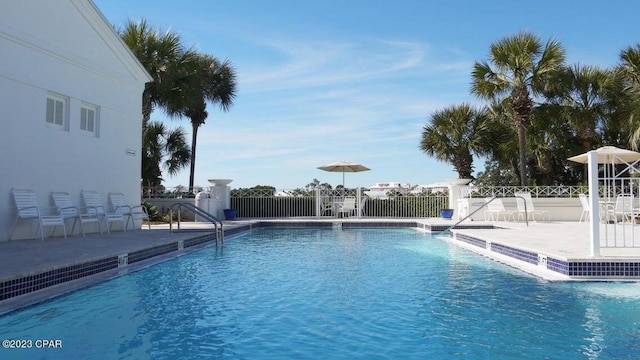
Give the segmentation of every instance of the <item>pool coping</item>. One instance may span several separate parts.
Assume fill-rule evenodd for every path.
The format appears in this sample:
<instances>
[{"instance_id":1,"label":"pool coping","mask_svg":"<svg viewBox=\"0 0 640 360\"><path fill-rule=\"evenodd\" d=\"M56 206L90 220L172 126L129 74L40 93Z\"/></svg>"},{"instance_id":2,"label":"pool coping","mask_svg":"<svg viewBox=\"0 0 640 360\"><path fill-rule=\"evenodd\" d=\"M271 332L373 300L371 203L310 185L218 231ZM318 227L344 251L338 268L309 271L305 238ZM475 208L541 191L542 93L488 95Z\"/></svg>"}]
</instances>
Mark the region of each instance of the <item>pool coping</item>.
<instances>
[{"instance_id":1,"label":"pool coping","mask_svg":"<svg viewBox=\"0 0 640 360\"><path fill-rule=\"evenodd\" d=\"M165 238L157 243L146 246L132 244L124 250L90 257L73 262L59 261L53 265L44 265L40 269L0 275L0 315L27 306L44 301L89 286L208 247L217 245L211 229L196 227ZM640 281L640 258L568 258L495 240L487 236L486 230L499 228L496 224L485 222L459 224L452 232L452 236L439 236L443 240L549 281ZM450 222L431 219L336 219L319 221L315 219L270 219L232 222L225 223L225 238L229 240L236 236L258 228L271 227L320 227L361 228L414 228L423 232L440 233L450 226ZM119 233L110 239L98 238L106 242L115 242L115 236L131 240L133 236L152 236L153 230ZM473 234L478 230L485 230L484 234ZM95 237L87 241L97 241Z\"/></svg>"}]
</instances>

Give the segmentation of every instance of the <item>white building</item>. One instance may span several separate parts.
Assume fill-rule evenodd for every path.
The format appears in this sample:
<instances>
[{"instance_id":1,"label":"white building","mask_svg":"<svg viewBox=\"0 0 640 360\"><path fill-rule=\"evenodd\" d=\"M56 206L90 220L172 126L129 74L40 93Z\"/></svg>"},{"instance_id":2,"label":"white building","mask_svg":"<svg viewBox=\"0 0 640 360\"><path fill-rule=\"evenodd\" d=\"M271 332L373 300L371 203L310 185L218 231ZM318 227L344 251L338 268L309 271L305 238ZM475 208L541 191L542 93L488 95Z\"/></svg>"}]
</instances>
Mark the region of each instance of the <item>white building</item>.
<instances>
[{"instance_id":1,"label":"white building","mask_svg":"<svg viewBox=\"0 0 640 360\"><path fill-rule=\"evenodd\" d=\"M0 1L0 51L2 64L0 68L0 106L3 129L0 133L1 174L0 179L0 241L6 241L15 218L15 207L10 192L11 188L31 188L37 193L40 207L51 206L50 191L65 191L71 194L75 203L80 205L80 190L97 190L104 198L106 205L108 192L123 192L131 204L140 203L141 135L141 101L144 84L152 79L94 4L88 0L64 0L52 1L32 0ZM13 238L26 237L33 233L36 224L22 220Z\"/></svg>"},{"instance_id":2,"label":"white building","mask_svg":"<svg viewBox=\"0 0 640 360\"><path fill-rule=\"evenodd\" d=\"M399 182L386 182L382 183L377 183L369 188L369 190L364 193L371 198L386 198L388 193L391 191L402 194L407 194L411 188L410 183L403 184Z\"/></svg>"}]
</instances>

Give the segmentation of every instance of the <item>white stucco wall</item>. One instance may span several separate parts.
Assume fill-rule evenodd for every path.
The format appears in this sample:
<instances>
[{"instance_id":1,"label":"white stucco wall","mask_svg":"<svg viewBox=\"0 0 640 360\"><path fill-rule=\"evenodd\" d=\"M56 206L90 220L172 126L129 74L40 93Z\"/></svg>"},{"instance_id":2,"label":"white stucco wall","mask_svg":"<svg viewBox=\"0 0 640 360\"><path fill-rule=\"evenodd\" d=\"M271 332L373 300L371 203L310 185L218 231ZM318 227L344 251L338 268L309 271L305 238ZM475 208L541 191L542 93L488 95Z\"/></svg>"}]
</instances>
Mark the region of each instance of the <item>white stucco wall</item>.
<instances>
[{"instance_id":1,"label":"white stucco wall","mask_svg":"<svg viewBox=\"0 0 640 360\"><path fill-rule=\"evenodd\" d=\"M36 191L41 206L51 206L50 191L65 191L70 193L76 204L80 205L80 190L85 189L97 190L102 194L106 205L108 192L123 192L131 204L140 203L141 95L148 76L91 2L77 0L55 1L23 0L0 2L0 52L2 59L0 70L0 118L3 126L0 134L0 241L6 241L15 216L15 210L10 192L11 188L29 188ZM46 125L46 101L49 91L69 98L68 131ZM99 106L99 137L89 136L80 130L80 107L83 102ZM35 223L23 224L13 238L24 237L34 230Z\"/></svg>"}]
</instances>

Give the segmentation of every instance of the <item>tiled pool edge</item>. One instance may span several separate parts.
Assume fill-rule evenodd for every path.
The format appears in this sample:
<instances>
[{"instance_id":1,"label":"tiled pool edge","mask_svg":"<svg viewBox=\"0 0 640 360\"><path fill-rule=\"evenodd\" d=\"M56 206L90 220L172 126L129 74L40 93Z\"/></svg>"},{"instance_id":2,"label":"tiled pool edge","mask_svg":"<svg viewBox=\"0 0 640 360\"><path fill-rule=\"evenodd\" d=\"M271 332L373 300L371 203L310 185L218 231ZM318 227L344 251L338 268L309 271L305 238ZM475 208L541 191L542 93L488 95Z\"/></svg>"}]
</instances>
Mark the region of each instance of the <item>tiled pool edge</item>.
<instances>
[{"instance_id":1,"label":"tiled pool edge","mask_svg":"<svg viewBox=\"0 0 640 360\"><path fill-rule=\"evenodd\" d=\"M569 281L640 281L640 259L630 259L626 258L616 259L607 258L579 259L568 259L535 252L464 234L454 233L452 239L454 243L464 243L468 249L493 258L499 261L508 258L512 259L520 263L515 266L533 275L554 281L560 280ZM546 276L545 272L536 270L544 270L552 272L559 276ZM507 264L514 265L512 262Z\"/></svg>"},{"instance_id":2,"label":"tiled pool edge","mask_svg":"<svg viewBox=\"0 0 640 360\"><path fill-rule=\"evenodd\" d=\"M157 263L173 257L194 251L215 241L214 235L200 235L190 238L114 255L93 259L74 264L65 265L31 274L18 275L11 279L0 281L0 314L7 312L2 310L3 306L10 300L75 282L102 275L96 282L104 281L104 275L110 273L106 278L111 278L135 269L130 266L145 262ZM254 228L267 227L331 227L337 224L344 228L371 227L417 227L416 222L361 222L355 221L341 222L292 221L264 220L225 229L224 234L225 238L244 233ZM15 308L46 300L46 294L44 298L36 296L36 300L25 303L18 303ZM91 281L79 287L91 285ZM72 286L70 292L76 289ZM48 297L60 295L56 294Z\"/></svg>"},{"instance_id":3,"label":"tiled pool edge","mask_svg":"<svg viewBox=\"0 0 640 360\"><path fill-rule=\"evenodd\" d=\"M212 245L216 238L208 234L128 252L120 255L94 259L76 264L64 265L57 268L17 277L0 282L0 315L9 311L54 297L132 271L136 271L136 265L144 267ZM640 281L640 259L632 261L628 260L579 259L569 260L537 253L463 234L455 234L451 241L460 244L465 244L470 250L486 255L492 254L513 260L535 268L548 270L560 276L561 280L592 281L602 280L609 281ZM434 233L443 232L449 225L427 223L422 221L384 221L378 222L351 220L326 222L302 221L262 220L225 229L225 237L232 237L249 231L255 228L268 227L308 227L375 228L401 227L418 229ZM31 294L37 293L77 282L79 285L52 295L34 296L35 300L24 302L17 301L12 309L6 310L6 304L10 301ZM494 228L493 225L472 224L459 226L455 229L484 228ZM543 278L547 277L529 269L515 265L522 270Z\"/></svg>"}]
</instances>

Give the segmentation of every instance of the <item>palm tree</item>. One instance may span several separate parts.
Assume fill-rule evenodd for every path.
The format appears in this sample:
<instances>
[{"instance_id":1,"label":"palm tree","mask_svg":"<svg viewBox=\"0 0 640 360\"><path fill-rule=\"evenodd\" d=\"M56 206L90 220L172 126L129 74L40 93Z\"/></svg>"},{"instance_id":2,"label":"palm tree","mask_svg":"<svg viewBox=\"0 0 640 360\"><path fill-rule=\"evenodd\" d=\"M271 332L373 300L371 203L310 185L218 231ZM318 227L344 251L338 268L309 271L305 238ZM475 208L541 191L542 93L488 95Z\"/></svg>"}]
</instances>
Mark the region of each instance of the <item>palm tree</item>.
<instances>
[{"instance_id":1,"label":"palm tree","mask_svg":"<svg viewBox=\"0 0 640 360\"><path fill-rule=\"evenodd\" d=\"M435 112L431 117L431 121L423 129L420 149L427 154L439 160L452 164L457 172L459 178L472 178L473 164L473 153L482 154L488 152L484 145L484 133L486 129L487 113L483 110L479 111L468 104L453 106Z\"/></svg>"},{"instance_id":2,"label":"palm tree","mask_svg":"<svg viewBox=\"0 0 640 360\"><path fill-rule=\"evenodd\" d=\"M621 51L619 55L621 62L617 68L619 73L626 84L625 91L627 95L624 108L628 118L629 136L629 144L632 149L636 150L640 150L640 121L636 120L640 118L640 43L633 47L629 47Z\"/></svg>"},{"instance_id":3,"label":"palm tree","mask_svg":"<svg viewBox=\"0 0 640 360\"><path fill-rule=\"evenodd\" d=\"M235 72L231 64L228 60L221 62L217 59L209 55L202 54L198 54L188 66L192 69L190 72L189 85L183 90L184 102L185 106L179 111L190 119L192 126L191 157L189 185L189 189L193 190L195 169L195 159L198 128L205 123L208 113L206 110L206 105L207 101L218 105L222 111L228 111L233 102L236 92L236 77Z\"/></svg>"},{"instance_id":4,"label":"palm tree","mask_svg":"<svg viewBox=\"0 0 640 360\"><path fill-rule=\"evenodd\" d=\"M143 185L150 188L161 186L162 167L171 176L177 174L179 170L185 167L189 164L190 153L184 130L180 127L175 129L168 129L163 123L153 121L148 124L147 129L144 134L143 144L143 148L146 152L143 157Z\"/></svg>"},{"instance_id":5,"label":"palm tree","mask_svg":"<svg viewBox=\"0 0 640 360\"><path fill-rule=\"evenodd\" d=\"M595 66L582 66L575 64L564 71L562 83L565 87L559 98L560 110L563 118L575 133L577 139L580 143L584 152L590 151L599 140L598 131L602 124L608 107L607 88L611 80L610 72ZM588 167L585 163L583 180L588 178Z\"/></svg>"},{"instance_id":6,"label":"palm tree","mask_svg":"<svg viewBox=\"0 0 640 360\"><path fill-rule=\"evenodd\" d=\"M154 106L158 106L171 116L179 115L179 111L182 107L181 101L185 101L181 91L186 84L188 72L185 68L185 64L195 56L195 52L190 49L185 49L178 34L168 31L163 33L159 30L152 27L144 19L139 22L128 21L119 32L123 40L154 80L147 83L143 92L142 106L143 126L143 133L149 121Z\"/></svg>"},{"instance_id":7,"label":"palm tree","mask_svg":"<svg viewBox=\"0 0 640 360\"><path fill-rule=\"evenodd\" d=\"M159 186L161 181L160 163L164 153L173 151L162 147L170 145L173 139L177 141L184 137L184 131L169 132L155 123L153 128L149 129L150 116L155 106L160 106L169 116L176 116L182 107L181 102L185 100L180 89L184 87L188 72L184 67L195 54L192 50L185 50L180 38L177 34L169 31L163 33L152 27L144 19L139 22L128 21L123 29L119 31L120 36L147 71L152 76L153 81L146 83L142 98L142 176L145 186ZM169 156L169 164L165 164L171 176L180 167L185 155L188 162L189 152L179 148L174 156Z\"/></svg>"},{"instance_id":8,"label":"palm tree","mask_svg":"<svg viewBox=\"0 0 640 360\"><path fill-rule=\"evenodd\" d=\"M482 99L497 100L502 97L507 97L518 136L520 181L522 186L527 185L526 160L526 130L534 103L533 96L541 96L547 94L552 88L558 73L563 67L565 57L564 50L558 41L550 40L543 46L537 36L530 33L522 32L495 42L490 47L490 61L492 66L486 62L478 62L473 65L471 92Z\"/></svg>"}]
</instances>

